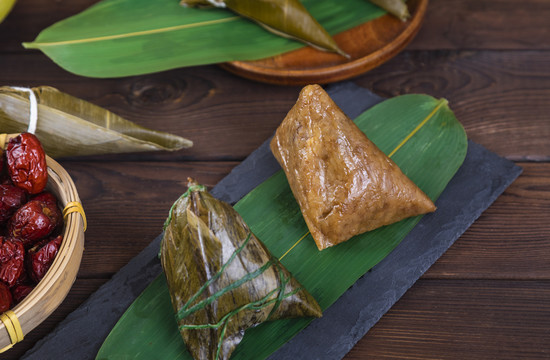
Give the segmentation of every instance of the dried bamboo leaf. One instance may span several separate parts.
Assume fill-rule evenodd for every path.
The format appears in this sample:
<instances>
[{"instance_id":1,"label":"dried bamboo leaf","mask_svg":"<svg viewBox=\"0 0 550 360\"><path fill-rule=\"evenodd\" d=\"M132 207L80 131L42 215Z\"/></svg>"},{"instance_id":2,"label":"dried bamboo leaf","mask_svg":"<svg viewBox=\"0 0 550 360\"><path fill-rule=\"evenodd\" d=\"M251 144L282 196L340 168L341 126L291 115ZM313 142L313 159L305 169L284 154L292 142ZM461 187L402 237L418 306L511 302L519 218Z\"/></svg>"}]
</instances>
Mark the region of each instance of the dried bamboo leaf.
<instances>
[{"instance_id":1,"label":"dried bamboo leaf","mask_svg":"<svg viewBox=\"0 0 550 360\"><path fill-rule=\"evenodd\" d=\"M228 359L243 338L245 330L256 326L266 321L288 318L321 316L319 305L312 297L251 232L238 213L228 204L212 197L204 187L189 179L188 191L175 202L166 221L161 248L161 263L164 270L180 331L189 351L195 359Z\"/></svg>"},{"instance_id":2,"label":"dried bamboo leaf","mask_svg":"<svg viewBox=\"0 0 550 360\"><path fill-rule=\"evenodd\" d=\"M62 92L52 87L43 86L32 89L38 101L38 120L36 134L40 139L45 150L50 156L55 157L153 151L165 150L170 151L191 147L192 141L178 136L142 127L100 107ZM0 127L4 133L14 133L26 131L29 122L30 102L27 94L9 87L0 87Z\"/></svg>"},{"instance_id":3,"label":"dried bamboo leaf","mask_svg":"<svg viewBox=\"0 0 550 360\"><path fill-rule=\"evenodd\" d=\"M256 22L269 31L277 35L301 41L307 44L326 51L332 51L347 57L349 56L340 49L332 37L317 21L302 4L299 0L181 0L181 4L187 6L207 6L209 5L221 8L227 8L239 14Z\"/></svg>"},{"instance_id":4,"label":"dried bamboo leaf","mask_svg":"<svg viewBox=\"0 0 550 360\"><path fill-rule=\"evenodd\" d=\"M373 3L387 11L397 17L403 21L407 20L410 16L408 8L406 4L403 0L369 0Z\"/></svg>"}]
</instances>

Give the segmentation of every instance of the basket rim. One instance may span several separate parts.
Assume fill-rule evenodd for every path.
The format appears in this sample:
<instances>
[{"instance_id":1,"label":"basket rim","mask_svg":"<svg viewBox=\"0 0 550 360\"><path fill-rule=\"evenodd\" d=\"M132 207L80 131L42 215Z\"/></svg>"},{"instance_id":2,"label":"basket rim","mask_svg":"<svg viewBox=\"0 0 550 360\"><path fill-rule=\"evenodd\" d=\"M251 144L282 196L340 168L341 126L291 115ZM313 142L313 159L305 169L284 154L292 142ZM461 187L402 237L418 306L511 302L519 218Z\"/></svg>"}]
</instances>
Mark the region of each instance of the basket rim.
<instances>
[{"instance_id":1,"label":"basket rim","mask_svg":"<svg viewBox=\"0 0 550 360\"><path fill-rule=\"evenodd\" d=\"M63 238L61 246L55 259L50 268L44 277L36 286L30 294L20 303L15 307L11 309L18 315L18 309L22 314L27 311L26 306L45 292L52 284L48 284L53 280L55 283L54 275L57 270L62 270L65 266L67 255L72 255L75 251L75 230L81 229L83 234L84 225L81 217L76 212L68 215L64 223ZM68 202L80 202L80 200L73 183L68 174L55 160L47 156L48 170L48 175L64 175L61 181L74 190L67 193L69 196L63 200L58 195L58 200L64 208ZM67 180L70 180L67 184Z\"/></svg>"}]
</instances>

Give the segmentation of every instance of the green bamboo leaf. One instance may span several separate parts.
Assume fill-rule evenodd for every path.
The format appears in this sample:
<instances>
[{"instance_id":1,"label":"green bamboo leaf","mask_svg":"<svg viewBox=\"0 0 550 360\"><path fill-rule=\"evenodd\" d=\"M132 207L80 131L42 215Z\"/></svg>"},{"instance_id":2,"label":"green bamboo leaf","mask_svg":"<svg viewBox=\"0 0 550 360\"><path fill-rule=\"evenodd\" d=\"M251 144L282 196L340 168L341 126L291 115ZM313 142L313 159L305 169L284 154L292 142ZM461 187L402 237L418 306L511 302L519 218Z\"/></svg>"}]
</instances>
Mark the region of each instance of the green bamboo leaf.
<instances>
[{"instance_id":1,"label":"green bamboo leaf","mask_svg":"<svg viewBox=\"0 0 550 360\"><path fill-rule=\"evenodd\" d=\"M166 150L171 151L191 147L192 141L175 135L146 128L129 121L105 109L57 90L51 87L41 86L32 89L37 98L38 106L38 120L35 134L39 137L46 152L52 157L153 151ZM0 87L0 127L4 133L19 133L27 130L29 122L30 103L28 94L10 87Z\"/></svg>"},{"instance_id":2,"label":"green bamboo leaf","mask_svg":"<svg viewBox=\"0 0 550 360\"><path fill-rule=\"evenodd\" d=\"M302 47L301 43L272 34L252 22L224 9L197 9L181 7L176 0L104 0L84 11L44 29L33 42L22 44L27 48L39 49L66 70L81 75L93 77L118 77L156 72L174 68L239 60L254 60L275 55ZM303 0L304 5L318 22L332 35L383 15L385 11L365 0Z\"/></svg>"},{"instance_id":3,"label":"green bamboo leaf","mask_svg":"<svg viewBox=\"0 0 550 360\"><path fill-rule=\"evenodd\" d=\"M338 245L319 252L310 235L304 237L308 230L282 170L264 182L242 199L235 207L254 233L313 296L318 302L322 309L328 308L360 277L392 251L422 217L415 217L359 235ZM424 95L405 95L385 101L359 116L355 121L374 143L394 160L408 177L412 180L433 200L437 199L464 160L467 148L467 139L463 128L447 105L447 100L440 100ZM97 359L118 359L122 358L143 359L159 358L190 359L177 330L169 302L169 296L165 280L162 274L140 295L115 326L98 353ZM248 330L243 340L233 354L233 359L263 359L282 345L309 323L311 319L294 319L269 322Z\"/></svg>"}]
</instances>

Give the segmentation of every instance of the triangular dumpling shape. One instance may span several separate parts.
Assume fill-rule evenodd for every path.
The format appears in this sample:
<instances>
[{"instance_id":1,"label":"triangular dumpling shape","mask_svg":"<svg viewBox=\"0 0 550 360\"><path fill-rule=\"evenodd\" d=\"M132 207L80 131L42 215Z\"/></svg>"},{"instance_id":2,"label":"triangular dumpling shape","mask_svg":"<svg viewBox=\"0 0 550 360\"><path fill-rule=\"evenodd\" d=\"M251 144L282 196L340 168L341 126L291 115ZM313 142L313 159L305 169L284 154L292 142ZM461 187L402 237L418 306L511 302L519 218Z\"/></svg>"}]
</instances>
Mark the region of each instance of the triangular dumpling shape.
<instances>
[{"instance_id":1,"label":"triangular dumpling shape","mask_svg":"<svg viewBox=\"0 0 550 360\"><path fill-rule=\"evenodd\" d=\"M205 188L191 181L188 191L174 203L167 221L161 246L161 259L180 332L193 359L228 359L245 334L245 330L269 320L297 317L321 316L321 309L315 300L254 235L237 212L228 204L216 199L207 192Z\"/></svg>"},{"instance_id":2,"label":"triangular dumpling shape","mask_svg":"<svg viewBox=\"0 0 550 360\"><path fill-rule=\"evenodd\" d=\"M271 150L285 172L293 193L300 207L306 223L317 245L320 250L343 242L358 234L414 216L434 211L435 207L432 201L407 177L401 171L398 166L373 143L366 136L341 110L319 85L309 85L302 90L296 103L277 130L275 136L271 142Z\"/></svg>"}]
</instances>

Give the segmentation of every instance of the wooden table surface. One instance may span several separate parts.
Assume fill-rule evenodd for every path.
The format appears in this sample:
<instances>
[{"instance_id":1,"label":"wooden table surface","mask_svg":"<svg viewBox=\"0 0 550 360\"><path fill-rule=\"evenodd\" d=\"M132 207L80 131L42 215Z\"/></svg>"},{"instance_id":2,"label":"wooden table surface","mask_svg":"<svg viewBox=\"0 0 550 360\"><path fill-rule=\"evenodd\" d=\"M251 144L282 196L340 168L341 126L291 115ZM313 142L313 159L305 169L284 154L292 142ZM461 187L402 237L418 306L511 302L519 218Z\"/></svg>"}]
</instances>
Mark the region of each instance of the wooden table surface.
<instances>
[{"instance_id":1,"label":"wooden table surface","mask_svg":"<svg viewBox=\"0 0 550 360\"><path fill-rule=\"evenodd\" d=\"M550 1L544 0L431 0L424 25L417 37L401 54L378 68L354 79L356 84L388 97L402 94L423 93L446 98L471 139L523 167L524 173L470 228L393 307L347 355L346 359L382 358L409 359L501 359L550 358ZM19 0L10 16L0 26L0 84L27 86L49 85L104 107L141 125L191 138L196 145L191 149L172 153L98 157L90 159L60 160L75 181L88 218L85 252L76 282L63 304L42 324L13 349L1 355L1 359L17 359L77 307L160 233L170 205L185 190L186 178L191 176L212 187L272 134L296 99L300 87L284 87L258 83L236 77L215 66L184 68L150 75L111 79L93 79L76 76L60 68L40 52L22 49L21 42L33 40L40 30L93 4L96 0Z\"/></svg>"}]
</instances>

